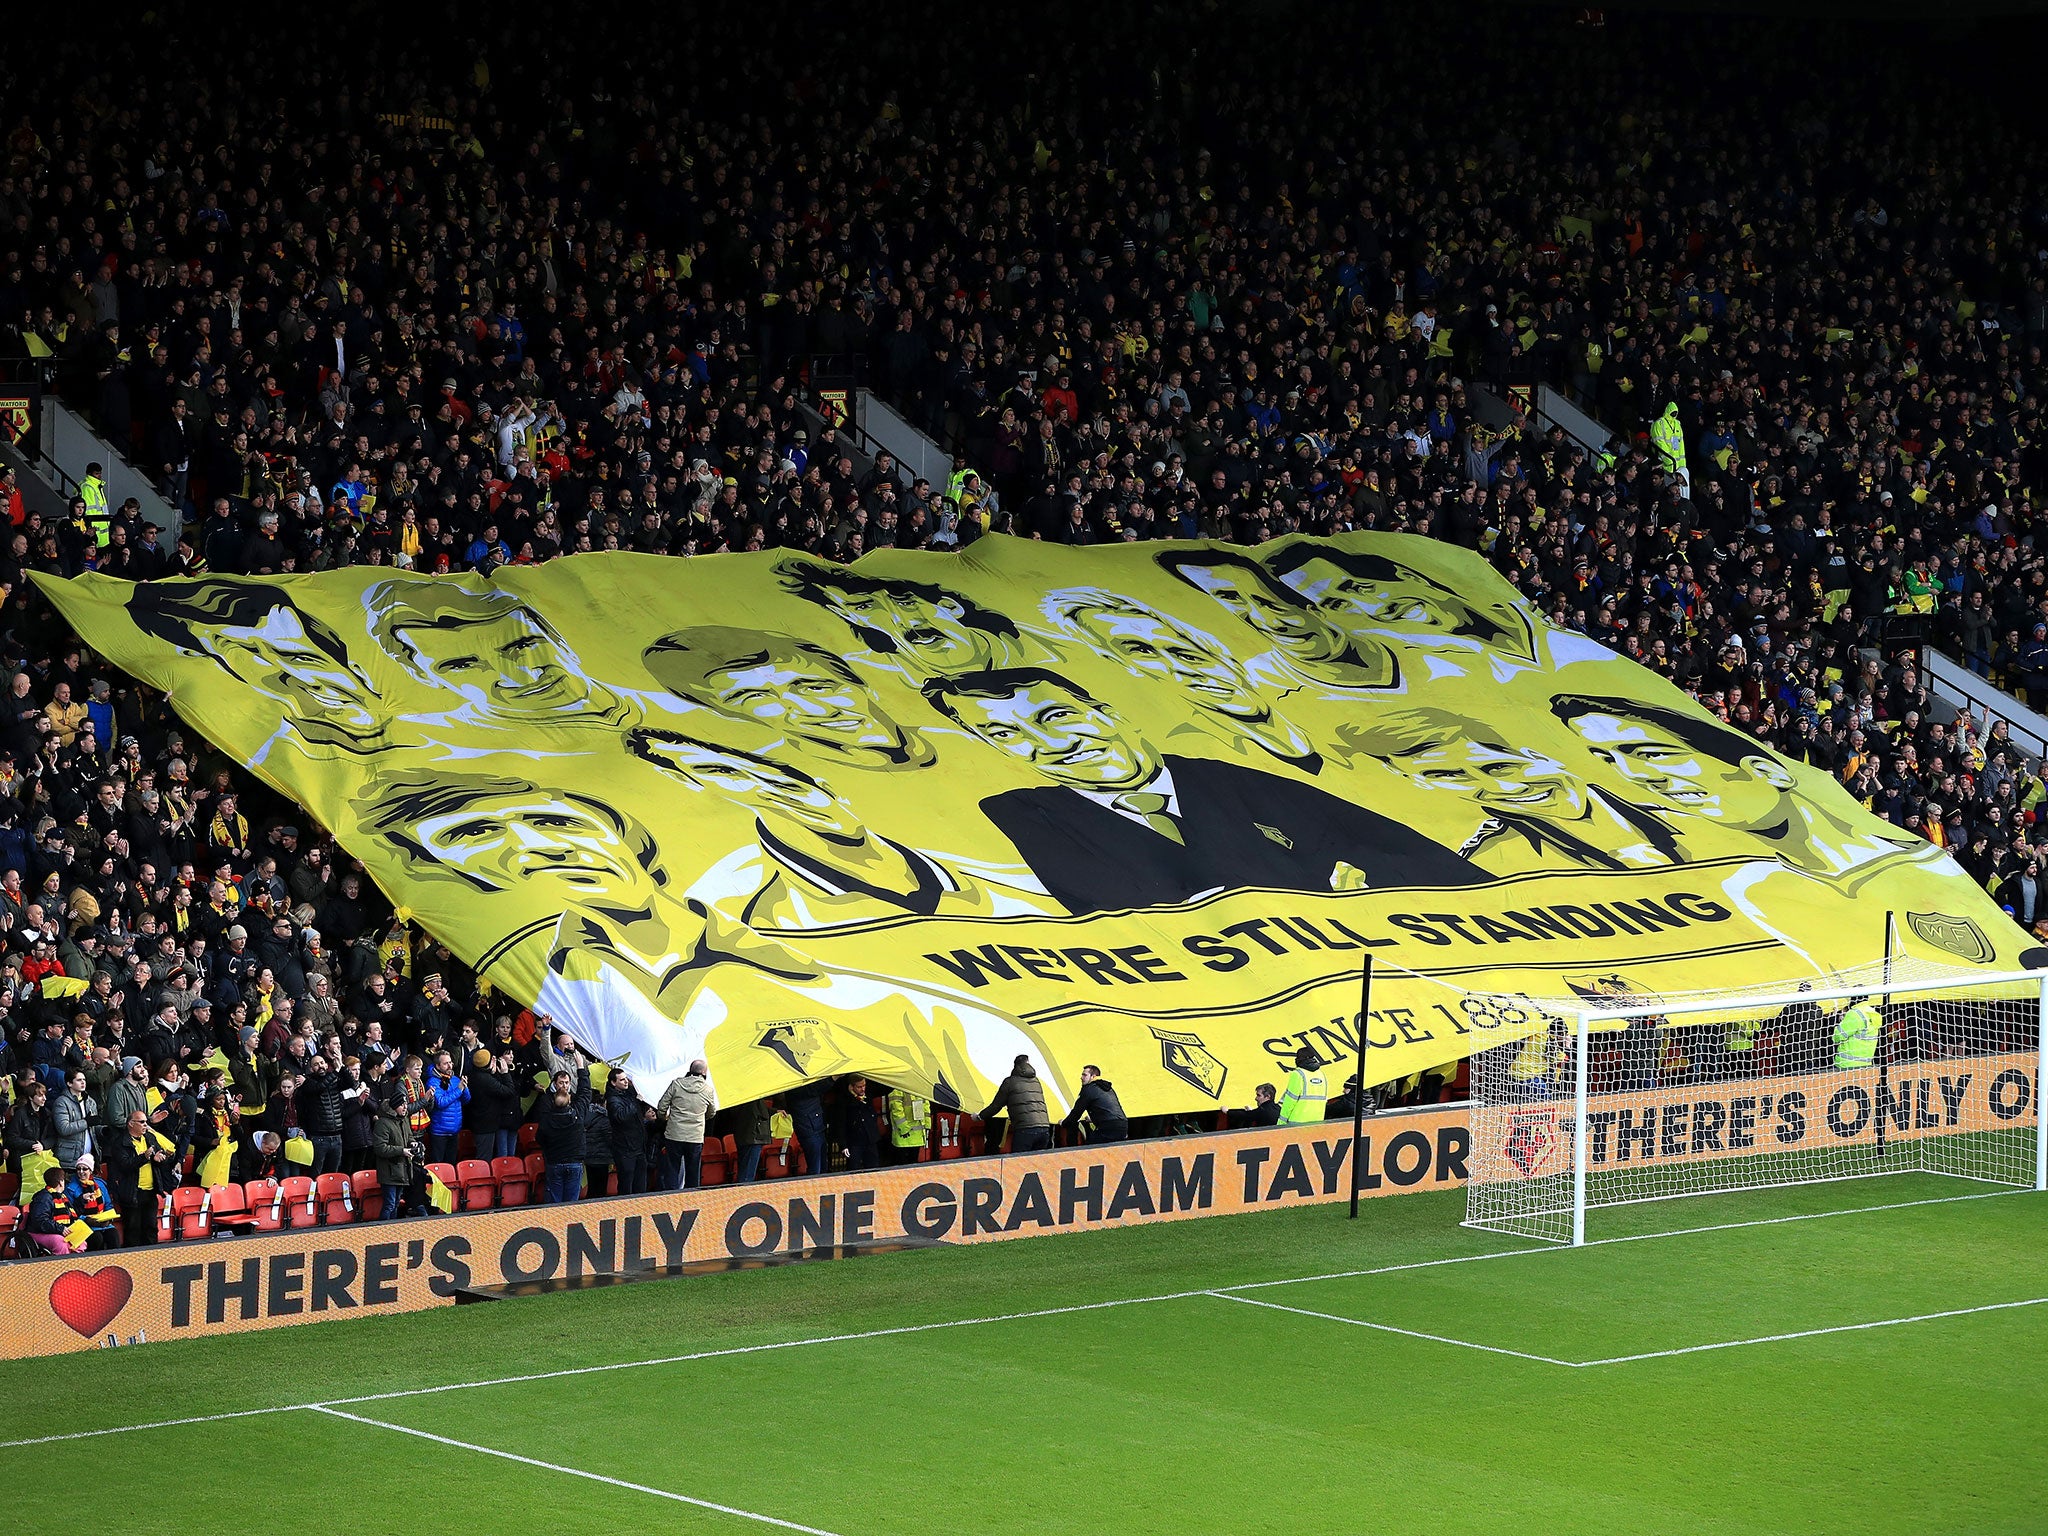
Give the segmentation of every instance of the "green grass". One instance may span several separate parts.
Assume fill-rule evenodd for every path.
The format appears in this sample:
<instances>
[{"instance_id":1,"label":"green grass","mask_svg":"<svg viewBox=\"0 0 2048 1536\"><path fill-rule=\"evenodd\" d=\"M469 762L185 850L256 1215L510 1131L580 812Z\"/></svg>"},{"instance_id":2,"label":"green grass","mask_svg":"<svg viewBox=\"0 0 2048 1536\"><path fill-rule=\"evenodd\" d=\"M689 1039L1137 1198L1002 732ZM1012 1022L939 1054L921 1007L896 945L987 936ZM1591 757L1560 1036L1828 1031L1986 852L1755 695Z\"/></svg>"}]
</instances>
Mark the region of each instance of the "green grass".
<instances>
[{"instance_id":1,"label":"green grass","mask_svg":"<svg viewBox=\"0 0 2048 1536\"><path fill-rule=\"evenodd\" d=\"M1199 1296L359 1403L347 1412L850 1536L988 1526L1018 1532L1738 1532L2037 1531L2048 1442L2048 1305L1572 1369L1385 1331L1393 1327L1569 1361L1588 1361L2048 1297L2048 1201L2032 1195L1939 1203L1439 1265L1513 1246L1458 1226L1460 1195L1375 1200L1356 1224L1329 1207L693 1278L382 1319L0 1364L0 1441L682 1354L1416 1263L1431 1267L1241 1291L1321 1318ZM117 1503L123 1533L186 1532L268 1506L298 1529L406 1533L448 1524L483 1533L769 1530L747 1520L306 1410L9 1450L42 1489L88 1489ZM1919 1175L1595 1212L1598 1239L1970 1193L1970 1185ZM75 1530L81 1508L56 1494L11 1503L8 1531Z\"/></svg>"}]
</instances>

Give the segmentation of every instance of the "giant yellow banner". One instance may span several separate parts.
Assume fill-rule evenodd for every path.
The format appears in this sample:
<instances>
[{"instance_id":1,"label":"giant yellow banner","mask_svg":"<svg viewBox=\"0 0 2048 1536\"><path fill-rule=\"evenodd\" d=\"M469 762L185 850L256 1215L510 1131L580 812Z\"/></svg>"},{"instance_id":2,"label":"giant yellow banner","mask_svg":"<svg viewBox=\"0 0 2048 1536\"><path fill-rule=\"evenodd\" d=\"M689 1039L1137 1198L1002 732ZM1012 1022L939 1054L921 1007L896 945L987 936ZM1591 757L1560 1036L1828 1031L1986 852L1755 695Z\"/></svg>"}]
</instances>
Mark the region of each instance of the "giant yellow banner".
<instances>
[{"instance_id":1,"label":"giant yellow banner","mask_svg":"<svg viewBox=\"0 0 2048 1536\"><path fill-rule=\"evenodd\" d=\"M1368 1076L1377 1083L1456 1060L1497 994L1665 993L1821 974L1873 959L1890 909L1910 954L2006 970L2032 964L2031 941L1942 853L1861 810L1833 780L1719 724L1658 677L1539 617L1475 554L1421 538L1358 535L1241 549L1184 542L1078 549L991 536L958 555L882 550L847 568L780 551L677 560L604 553L458 579L366 568L276 579L37 580L91 645L156 688L203 734L323 820L392 897L502 989L550 1014L600 1056L627 1059L650 1094L702 1055L726 1104L852 1071L975 1110L1023 1052L1065 1103L1086 1063L1110 1075L1131 1114L1245 1103L1306 1044L1337 1060L1356 1042L1361 957L1377 957Z\"/></svg>"}]
</instances>

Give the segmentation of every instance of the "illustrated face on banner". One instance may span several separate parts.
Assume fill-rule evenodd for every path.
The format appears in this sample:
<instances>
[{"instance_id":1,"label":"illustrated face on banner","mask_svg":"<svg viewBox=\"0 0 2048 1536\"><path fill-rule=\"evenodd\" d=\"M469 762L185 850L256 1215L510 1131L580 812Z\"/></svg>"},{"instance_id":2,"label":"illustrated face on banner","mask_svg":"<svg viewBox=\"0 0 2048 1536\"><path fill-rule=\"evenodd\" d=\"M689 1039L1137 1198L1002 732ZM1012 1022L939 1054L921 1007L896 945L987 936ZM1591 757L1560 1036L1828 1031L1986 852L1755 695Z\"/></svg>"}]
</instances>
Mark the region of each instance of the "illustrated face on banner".
<instances>
[{"instance_id":1,"label":"illustrated face on banner","mask_svg":"<svg viewBox=\"0 0 2048 1536\"><path fill-rule=\"evenodd\" d=\"M628 745L635 755L681 779L692 788L722 794L768 818L786 818L823 833L853 840L861 835L863 825L848 804L808 774L757 755L704 743L666 732L635 731Z\"/></svg>"},{"instance_id":2,"label":"illustrated face on banner","mask_svg":"<svg viewBox=\"0 0 2048 1536\"><path fill-rule=\"evenodd\" d=\"M791 637L707 626L666 635L647 650L644 659L650 673L669 691L728 717L783 732L800 745L861 767L922 767L935 760L929 744L893 719L874 693L837 656Z\"/></svg>"},{"instance_id":3,"label":"illustrated face on banner","mask_svg":"<svg viewBox=\"0 0 2048 1536\"><path fill-rule=\"evenodd\" d=\"M619 703L608 690L587 680L573 654L539 615L520 600L498 592L480 595L457 591L443 599L394 582L381 584L369 593L373 633L393 658L424 683L455 692L472 708L505 723L531 725L570 724L615 713Z\"/></svg>"},{"instance_id":4,"label":"illustrated face on banner","mask_svg":"<svg viewBox=\"0 0 2048 1536\"><path fill-rule=\"evenodd\" d=\"M1094 790L1128 789L1155 779L1161 765L1148 746L1110 711L1069 681L1035 669L1022 668L954 680L954 686L933 685L928 691L935 704L989 744L1016 757L1057 783Z\"/></svg>"},{"instance_id":5,"label":"illustrated face on banner","mask_svg":"<svg viewBox=\"0 0 2048 1536\"><path fill-rule=\"evenodd\" d=\"M445 773L374 782L357 804L367 830L384 836L407 855L418 873L430 878L456 878L481 891L520 891L568 906L592 903L646 904L665 882L651 836L636 821L587 797L542 789L523 781L502 777Z\"/></svg>"},{"instance_id":6,"label":"illustrated face on banner","mask_svg":"<svg viewBox=\"0 0 2048 1536\"><path fill-rule=\"evenodd\" d=\"M849 626L872 650L899 658L911 670L924 676L990 669L1016 659L1008 642L1016 634L1009 622L962 597L926 583L870 577L834 568L797 564L783 570L784 586L796 595L824 607Z\"/></svg>"},{"instance_id":7,"label":"illustrated face on banner","mask_svg":"<svg viewBox=\"0 0 2048 1536\"><path fill-rule=\"evenodd\" d=\"M1200 706L1242 719L1259 720L1271 715L1270 707L1228 653L1195 631L1133 601L1097 588L1052 594L1044 610L1065 629L1121 662L1135 674L1174 684Z\"/></svg>"},{"instance_id":8,"label":"illustrated face on banner","mask_svg":"<svg viewBox=\"0 0 2048 1536\"><path fill-rule=\"evenodd\" d=\"M1159 557L1160 564L1179 580L1213 598L1273 643L1276 649L1307 674L1347 687L1385 687L1394 683L1399 675L1391 657L1377 641L1347 634L1292 590L1276 580L1249 558L1222 551L1176 551Z\"/></svg>"},{"instance_id":9,"label":"illustrated face on banner","mask_svg":"<svg viewBox=\"0 0 2048 1536\"><path fill-rule=\"evenodd\" d=\"M183 588L137 586L128 610L138 627L187 651L206 654L238 680L283 705L287 715L367 738L381 733L385 702L372 680L349 659L345 645L332 629L311 619L272 588L255 583L216 579Z\"/></svg>"},{"instance_id":10,"label":"illustrated face on banner","mask_svg":"<svg viewBox=\"0 0 2048 1536\"><path fill-rule=\"evenodd\" d=\"M1565 695L1552 706L1599 758L1638 788L1672 810L1746 830L1769 831L1785 824L1795 781L1789 771L1754 743L1709 721L1693 721L1675 712L1613 700L1575 699Z\"/></svg>"},{"instance_id":11,"label":"illustrated face on banner","mask_svg":"<svg viewBox=\"0 0 2048 1536\"><path fill-rule=\"evenodd\" d=\"M1269 560L1279 580L1344 630L1389 630L1423 642L1456 635L1526 655L1532 653L1526 624L1515 625L1464 598L1452 589L1407 566L1386 558L1305 543L1294 545Z\"/></svg>"},{"instance_id":12,"label":"illustrated face on banner","mask_svg":"<svg viewBox=\"0 0 2048 1536\"><path fill-rule=\"evenodd\" d=\"M1397 759L1398 766L1422 787L1466 794L1486 807L1554 817L1575 817L1585 807L1582 788L1559 763L1532 750L1509 748L1474 739L1445 741Z\"/></svg>"},{"instance_id":13,"label":"illustrated face on banner","mask_svg":"<svg viewBox=\"0 0 2048 1536\"><path fill-rule=\"evenodd\" d=\"M1342 658L1348 648L1342 635L1291 592L1275 583L1248 561L1211 558L1206 562L1189 560L1174 567L1175 576L1212 597L1297 660L1326 661Z\"/></svg>"}]
</instances>

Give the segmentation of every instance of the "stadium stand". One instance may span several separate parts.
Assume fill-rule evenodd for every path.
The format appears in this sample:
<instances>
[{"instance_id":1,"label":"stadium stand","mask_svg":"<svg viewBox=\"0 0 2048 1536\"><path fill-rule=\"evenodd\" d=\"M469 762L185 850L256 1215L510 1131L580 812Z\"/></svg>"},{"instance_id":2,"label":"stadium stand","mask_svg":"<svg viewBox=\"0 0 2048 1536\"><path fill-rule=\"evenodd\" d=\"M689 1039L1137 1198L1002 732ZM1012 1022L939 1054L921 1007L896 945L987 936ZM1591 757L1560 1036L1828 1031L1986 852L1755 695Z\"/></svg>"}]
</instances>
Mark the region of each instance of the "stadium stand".
<instances>
[{"instance_id":1,"label":"stadium stand","mask_svg":"<svg viewBox=\"0 0 2048 1536\"><path fill-rule=\"evenodd\" d=\"M51 521L0 477L13 528L0 568L0 925L9 1172L35 1172L56 1135L27 1085L88 1102L105 1190L137 1223L131 1110L197 1180L224 1134L242 1145L208 1199L179 1190L171 1235L374 1219L373 1102L395 1091L417 1105L435 1048L530 1095L533 1074L583 1062L394 912L301 812L213 756L158 698L87 653L34 591L27 573L295 572L358 564L479 573L592 549L672 556L788 546L847 560L878 546L953 548L993 531L1068 542L1398 529L1478 548L1544 612L1673 678L1729 723L1838 776L1866 805L1948 849L2026 925L2048 934L2041 763L2000 720L1943 707L1917 661L1924 643L2034 705L2048 705L2048 564L2041 551L2048 256L2041 145L2013 103L1886 42L1815 77L1811 28L1732 22L1676 60L1647 21L1584 31L1508 13L1449 48L1413 50L1401 15L1309 6L1330 46L1305 52L1258 7L1204 9L1181 27L1061 5L983 16L973 50L922 49L950 14L919 3L867 38L852 20L770 2L664 23L606 13L522 33L545 13L514 4L483 55L419 41L384 9L343 3L317 36L256 15L233 48L186 49L169 19L0 58L15 125L0 137L0 370L60 392L184 514L178 539L81 498ZM463 1208L541 1199L545 1173L529 1133L468 1124L442 1178ZM827 386L872 392L953 460L947 484L904 480L870 440L829 431ZM929 1157L986 1151L975 1120L941 1113ZM1547 390L1612 434L1588 443L1535 416ZM758 1176L808 1172L784 1122ZM1470 48L1496 83L1480 111L1458 87ZM362 77L335 65L335 37L390 65ZM716 1141L705 1179L737 1178L744 1150ZM591 1093L580 1113L637 1117Z\"/></svg>"}]
</instances>

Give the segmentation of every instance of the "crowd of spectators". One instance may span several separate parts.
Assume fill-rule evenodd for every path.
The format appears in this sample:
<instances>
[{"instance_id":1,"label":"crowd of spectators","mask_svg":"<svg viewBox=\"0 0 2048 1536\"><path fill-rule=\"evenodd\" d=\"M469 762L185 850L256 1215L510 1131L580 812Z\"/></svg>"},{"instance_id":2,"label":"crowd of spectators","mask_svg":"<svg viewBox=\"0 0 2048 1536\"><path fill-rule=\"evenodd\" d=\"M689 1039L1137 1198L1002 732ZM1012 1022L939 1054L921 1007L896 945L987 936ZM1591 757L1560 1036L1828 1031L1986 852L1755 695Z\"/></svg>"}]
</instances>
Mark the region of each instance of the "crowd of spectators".
<instances>
[{"instance_id":1,"label":"crowd of spectators","mask_svg":"<svg viewBox=\"0 0 2048 1536\"><path fill-rule=\"evenodd\" d=\"M0 601L0 1000L16 1082L88 1099L110 1129L138 1108L202 1157L232 1114L368 1156L377 1076L430 1080L549 1069L550 1035L402 921L307 817L214 756L157 698L85 652L27 580L28 572L293 572L364 563L476 572L603 548L676 556L786 546L849 560L876 546L952 548L992 531L1067 542L1401 530L1476 547L1541 610L1668 675L1728 721L1833 774L1873 810L1946 846L2026 924L2048 926L2040 765L1991 720L1941 722L1911 653L1923 637L2036 704L2048 704L2042 347L2048 343L2048 155L2026 117L2015 47L1932 69L1951 41L1723 20L1683 46L1665 19L1575 29L1563 13L1490 9L1428 47L1405 12L1311 3L1101 13L1061 3L975 18L920 2L882 21L777 1L667 19L505 7L488 39L346 0L312 30L264 18L203 44L165 19L0 58L0 355L46 376L159 484L186 524L169 536L120 511L104 547L83 523L13 512ZM975 472L932 486L810 428L827 379L864 383ZM1517 406L1541 385L1562 391L1614 434L1605 446L1483 409L1478 391ZM523 1108L473 1094L452 1122L494 1140ZM1685 476L1646 430L1676 405ZM56 1002L31 987L59 970L75 987ZM334 38L377 69L340 68Z\"/></svg>"}]
</instances>

